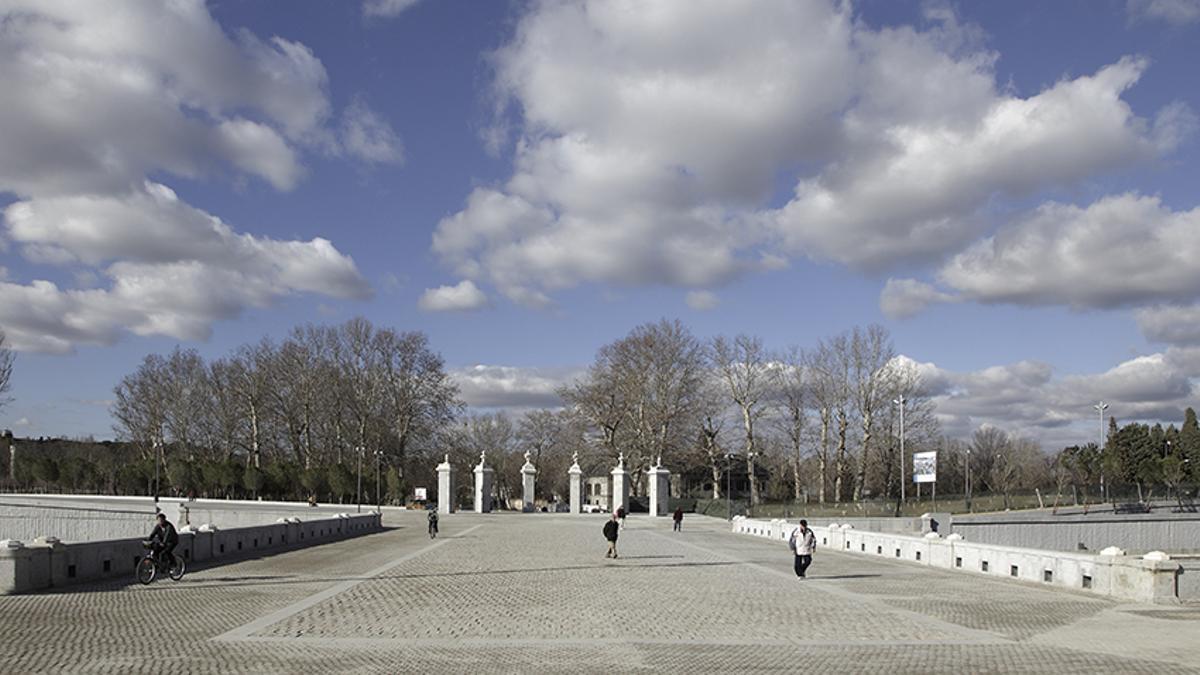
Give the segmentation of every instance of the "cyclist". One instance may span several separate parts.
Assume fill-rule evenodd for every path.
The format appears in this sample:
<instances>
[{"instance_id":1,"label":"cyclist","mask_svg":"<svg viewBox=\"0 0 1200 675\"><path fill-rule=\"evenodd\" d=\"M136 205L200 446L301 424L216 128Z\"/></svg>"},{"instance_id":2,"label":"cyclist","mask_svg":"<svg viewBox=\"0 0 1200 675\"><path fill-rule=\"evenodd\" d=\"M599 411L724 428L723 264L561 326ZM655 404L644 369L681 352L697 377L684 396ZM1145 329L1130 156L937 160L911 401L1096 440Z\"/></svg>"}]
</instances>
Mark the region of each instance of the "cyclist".
<instances>
[{"instance_id":1,"label":"cyclist","mask_svg":"<svg viewBox=\"0 0 1200 675\"><path fill-rule=\"evenodd\" d=\"M428 531L430 538L436 538L438 531L438 516L436 511L430 511L427 516L428 522Z\"/></svg>"},{"instance_id":2,"label":"cyclist","mask_svg":"<svg viewBox=\"0 0 1200 675\"><path fill-rule=\"evenodd\" d=\"M173 524L169 522L164 514L160 512L157 516L157 523L149 538L151 542L152 550L156 556L161 553L169 567L173 567L175 563L173 552L179 541L178 534Z\"/></svg>"}]
</instances>

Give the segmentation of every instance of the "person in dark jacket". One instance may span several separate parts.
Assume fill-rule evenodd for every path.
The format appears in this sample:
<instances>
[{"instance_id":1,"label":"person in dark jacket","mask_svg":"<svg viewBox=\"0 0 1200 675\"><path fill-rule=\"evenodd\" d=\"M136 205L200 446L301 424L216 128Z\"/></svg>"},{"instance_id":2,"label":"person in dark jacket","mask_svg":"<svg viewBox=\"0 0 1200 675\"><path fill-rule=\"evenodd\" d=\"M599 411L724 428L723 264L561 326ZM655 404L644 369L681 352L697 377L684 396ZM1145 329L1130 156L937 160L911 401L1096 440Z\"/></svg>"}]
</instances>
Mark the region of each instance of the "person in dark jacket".
<instances>
[{"instance_id":1,"label":"person in dark jacket","mask_svg":"<svg viewBox=\"0 0 1200 675\"><path fill-rule=\"evenodd\" d=\"M683 512L681 507L677 507L673 515L673 531L681 531L681 525L683 517Z\"/></svg>"},{"instance_id":2,"label":"person in dark jacket","mask_svg":"<svg viewBox=\"0 0 1200 675\"><path fill-rule=\"evenodd\" d=\"M164 513L158 513L157 518L157 523L149 537L154 553L158 554L160 550L169 566L174 566L175 562L173 552L179 541L178 534L173 524L169 522Z\"/></svg>"},{"instance_id":3,"label":"person in dark jacket","mask_svg":"<svg viewBox=\"0 0 1200 675\"><path fill-rule=\"evenodd\" d=\"M613 513L610 520L605 523L603 530L605 538L608 542L608 549L605 558L618 558L616 543L617 544L619 529L618 515Z\"/></svg>"},{"instance_id":4,"label":"person in dark jacket","mask_svg":"<svg viewBox=\"0 0 1200 675\"><path fill-rule=\"evenodd\" d=\"M439 517L436 511L429 511L427 518L428 520L428 532L431 539L436 537L438 533L438 525Z\"/></svg>"}]
</instances>

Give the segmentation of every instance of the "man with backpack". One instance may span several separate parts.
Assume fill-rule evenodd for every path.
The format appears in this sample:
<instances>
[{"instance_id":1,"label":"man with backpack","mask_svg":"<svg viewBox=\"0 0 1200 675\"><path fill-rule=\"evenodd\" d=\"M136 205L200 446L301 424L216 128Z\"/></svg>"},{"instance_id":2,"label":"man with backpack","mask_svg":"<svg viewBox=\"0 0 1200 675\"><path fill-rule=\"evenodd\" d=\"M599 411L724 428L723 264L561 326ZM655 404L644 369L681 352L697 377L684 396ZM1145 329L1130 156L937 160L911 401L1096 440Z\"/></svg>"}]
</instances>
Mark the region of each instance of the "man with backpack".
<instances>
[{"instance_id":1,"label":"man with backpack","mask_svg":"<svg viewBox=\"0 0 1200 675\"><path fill-rule=\"evenodd\" d=\"M816 545L814 532L807 527L807 520L799 520L799 526L792 531L789 540L789 548L794 554L794 571L799 579L805 579L807 569L811 564Z\"/></svg>"}]
</instances>

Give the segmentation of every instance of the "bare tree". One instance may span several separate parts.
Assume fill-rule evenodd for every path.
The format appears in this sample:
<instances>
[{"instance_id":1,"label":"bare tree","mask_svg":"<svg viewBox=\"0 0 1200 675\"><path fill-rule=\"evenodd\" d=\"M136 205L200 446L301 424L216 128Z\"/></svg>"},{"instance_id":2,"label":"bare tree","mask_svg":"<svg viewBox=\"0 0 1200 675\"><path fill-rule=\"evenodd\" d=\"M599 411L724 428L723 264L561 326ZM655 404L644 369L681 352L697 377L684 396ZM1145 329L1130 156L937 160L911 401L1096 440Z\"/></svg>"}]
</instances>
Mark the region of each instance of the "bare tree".
<instances>
[{"instance_id":1,"label":"bare tree","mask_svg":"<svg viewBox=\"0 0 1200 675\"><path fill-rule=\"evenodd\" d=\"M819 431L815 439L815 452L818 468L818 502L823 505L827 500L828 471L830 456L831 431L834 419L834 411L838 404L838 395L841 389L836 379L837 364L832 349L825 343L820 343L816 349L805 354L803 363L808 376L813 407L816 411Z\"/></svg>"},{"instance_id":2,"label":"bare tree","mask_svg":"<svg viewBox=\"0 0 1200 675\"><path fill-rule=\"evenodd\" d=\"M772 388L773 371L771 363L760 338L741 334L730 340L719 336L712 341L710 352L713 363L726 385L728 394L740 412L745 439L744 450L751 492L751 505L760 504L760 492L756 476L755 462L758 452L755 434L755 426L766 410L765 400Z\"/></svg>"},{"instance_id":3,"label":"bare tree","mask_svg":"<svg viewBox=\"0 0 1200 675\"><path fill-rule=\"evenodd\" d=\"M804 352L797 347L793 347L783 356L779 380L779 388L781 412L779 425L789 447L789 462L793 476L794 492L793 499L798 502L803 499L803 483L801 475L801 465L803 458L803 449L807 433L809 394L809 384L805 370L807 358Z\"/></svg>"},{"instance_id":4,"label":"bare tree","mask_svg":"<svg viewBox=\"0 0 1200 675\"><path fill-rule=\"evenodd\" d=\"M8 346L7 337L4 331L0 328L0 410L12 400L7 395L11 388L11 378L15 359L15 355Z\"/></svg>"},{"instance_id":5,"label":"bare tree","mask_svg":"<svg viewBox=\"0 0 1200 675\"><path fill-rule=\"evenodd\" d=\"M862 443L857 472L853 488L853 500L857 502L862 497L868 465L871 458L876 416L888 407L890 402L886 396L885 369L895 356L888 333L881 325L873 324L864 329L853 328L850 338L851 373L853 402L861 425Z\"/></svg>"}]
</instances>

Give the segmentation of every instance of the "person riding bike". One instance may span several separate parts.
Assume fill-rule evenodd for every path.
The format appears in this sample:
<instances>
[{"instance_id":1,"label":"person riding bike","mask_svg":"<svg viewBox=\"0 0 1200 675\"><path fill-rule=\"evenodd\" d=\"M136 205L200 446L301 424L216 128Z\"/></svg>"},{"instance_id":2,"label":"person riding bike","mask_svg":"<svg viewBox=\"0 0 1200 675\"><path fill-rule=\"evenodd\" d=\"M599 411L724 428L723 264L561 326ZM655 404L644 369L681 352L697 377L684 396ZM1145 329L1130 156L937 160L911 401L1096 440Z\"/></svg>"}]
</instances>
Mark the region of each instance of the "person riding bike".
<instances>
[{"instance_id":1,"label":"person riding bike","mask_svg":"<svg viewBox=\"0 0 1200 675\"><path fill-rule=\"evenodd\" d=\"M173 552L179 541L178 534L173 524L169 522L164 513L157 513L157 523L149 538L153 552L156 556L161 555L169 567L173 567L175 563Z\"/></svg>"}]
</instances>

